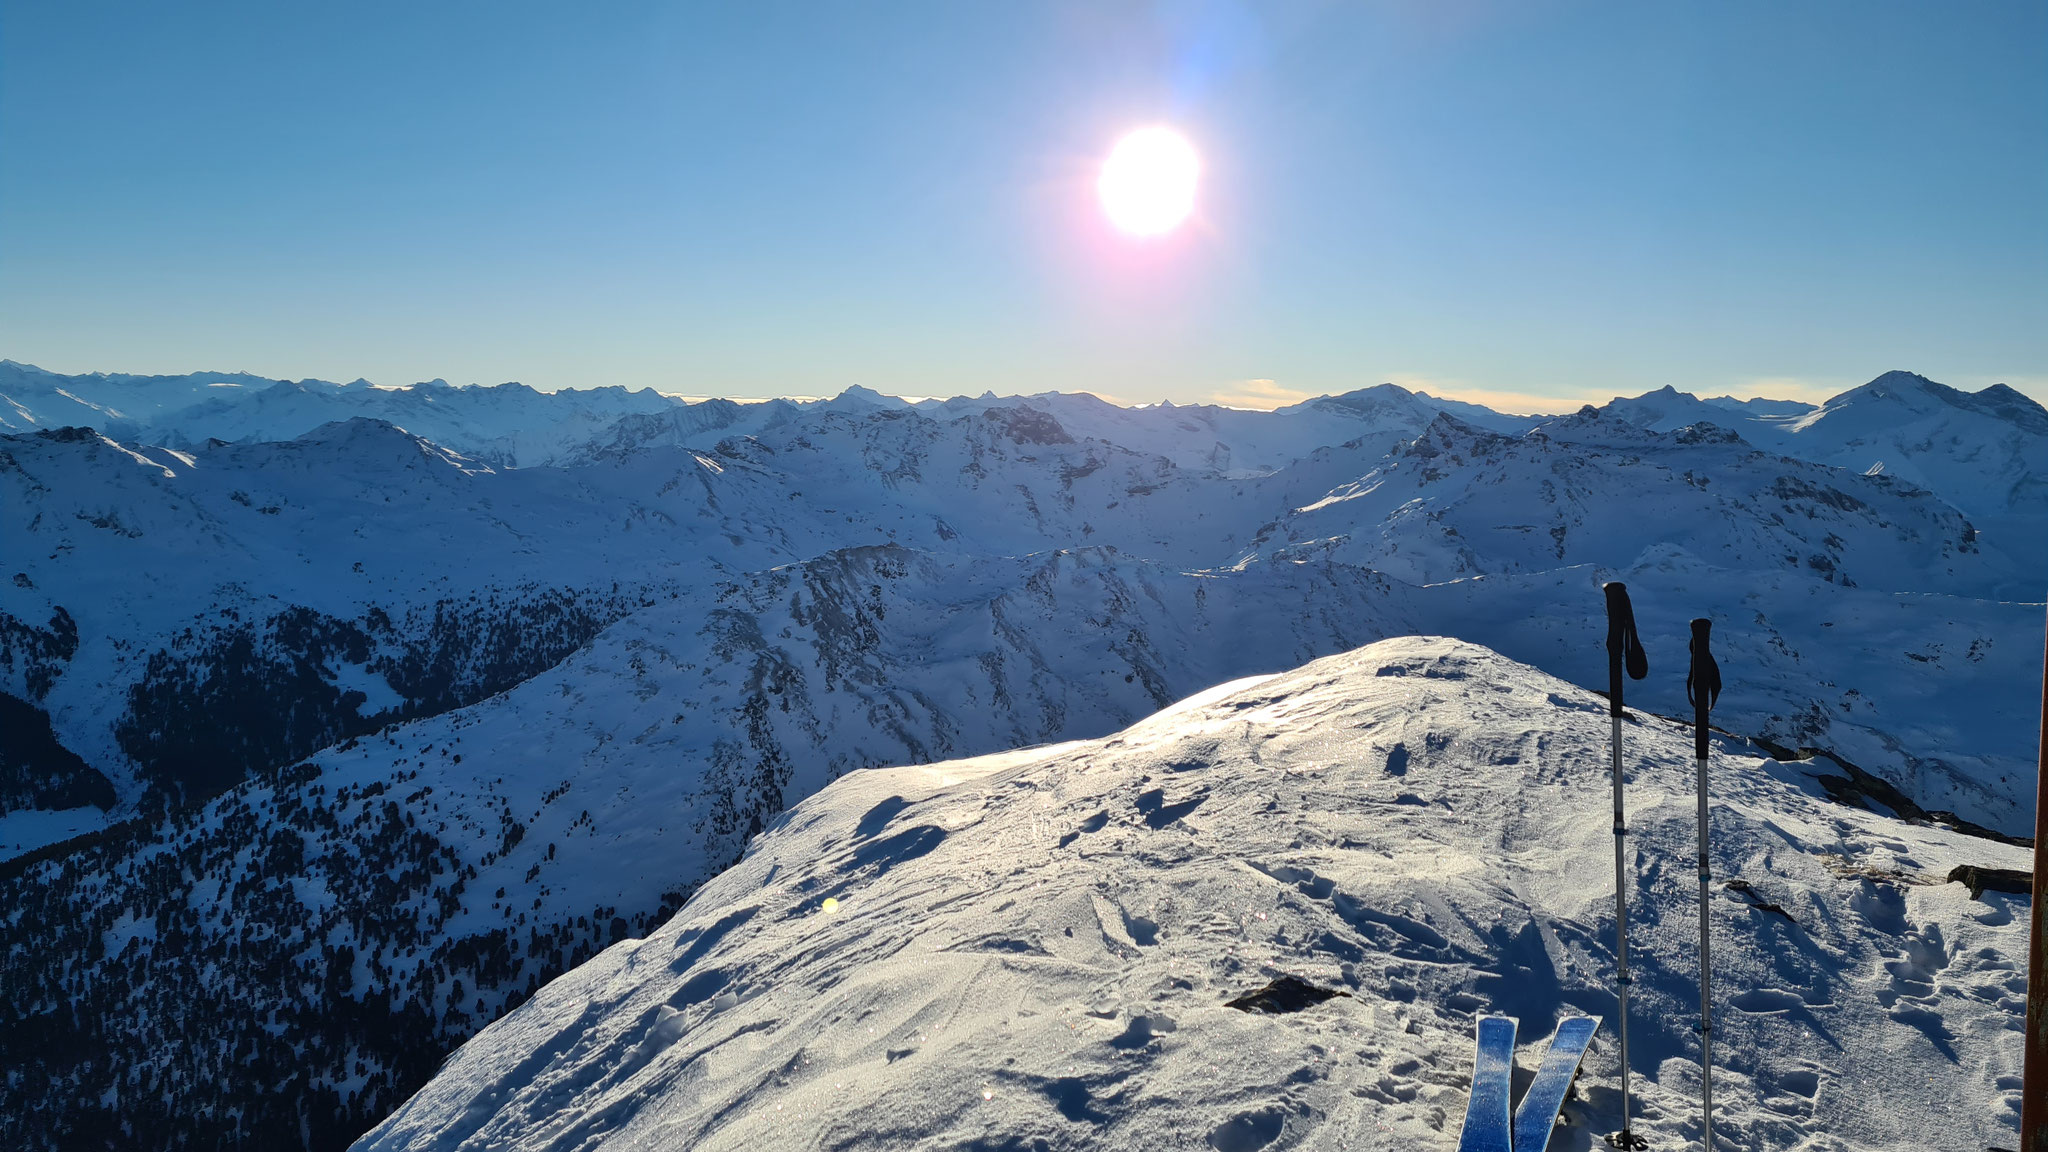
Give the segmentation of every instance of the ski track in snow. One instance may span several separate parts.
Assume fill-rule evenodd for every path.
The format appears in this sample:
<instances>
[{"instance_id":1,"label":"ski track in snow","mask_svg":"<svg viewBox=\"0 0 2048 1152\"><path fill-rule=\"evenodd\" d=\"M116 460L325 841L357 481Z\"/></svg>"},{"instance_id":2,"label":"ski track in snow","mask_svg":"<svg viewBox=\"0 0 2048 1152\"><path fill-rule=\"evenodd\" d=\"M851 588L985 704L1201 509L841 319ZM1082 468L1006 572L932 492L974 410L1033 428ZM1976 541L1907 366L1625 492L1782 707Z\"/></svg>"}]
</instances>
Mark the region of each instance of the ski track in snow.
<instances>
[{"instance_id":1,"label":"ski track in snow","mask_svg":"<svg viewBox=\"0 0 2048 1152\"><path fill-rule=\"evenodd\" d=\"M356 1146L359 1152L441 1149L1042 1148L1450 1148L1465 1106L1475 1016L1500 1011L1522 1021L1519 1091L1562 1014L1607 1015L1553 1148L1583 1150L1617 1123L1606 717L1600 698L1472 644L1403 637L1213 693L1104 739L846 776L792 809L658 932L613 946L465 1045L425 1090ZM2014 1139L2024 973L2024 900L1936 882L1956 862L2021 866L2025 852L1816 800L1797 771L1722 740L1713 754L1718 1143L1725 1148L1973 1150ZM1661 1148L1698 1140L1691 736L1646 717L1627 724L1637 1130ZM1284 973L1350 993L1290 1015L1239 1012L1222 1004ZM1744 880L1768 912L1719 885Z\"/></svg>"}]
</instances>

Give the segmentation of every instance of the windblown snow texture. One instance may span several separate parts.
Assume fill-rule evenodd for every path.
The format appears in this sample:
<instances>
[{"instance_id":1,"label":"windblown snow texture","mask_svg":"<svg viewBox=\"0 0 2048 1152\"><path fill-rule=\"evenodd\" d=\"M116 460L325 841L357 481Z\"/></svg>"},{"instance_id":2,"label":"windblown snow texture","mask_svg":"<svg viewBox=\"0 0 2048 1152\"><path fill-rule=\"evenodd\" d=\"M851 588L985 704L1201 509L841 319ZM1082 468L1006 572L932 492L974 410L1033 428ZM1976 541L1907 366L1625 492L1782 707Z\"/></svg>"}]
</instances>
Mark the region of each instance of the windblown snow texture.
<instances>
[{"instance_id":1,"label":"windblown snow texture","mask_svg":"<svg viewBox=\"0 0 2048 1152\"><path fill-rule=\"evenodd\" d=\"M1612 411L1545 420L1502 416L1385 386L1266 414L1170 405L1126 410L1083 395L906 402L859 390L812 404L683 403L653 394L299 384L236 377L61 377L0 363L0 472L0 692L11 700L0 766L0 1050L0 1143L28 1148L90 1144L340 1147L414 1091L451 1048L584 957L657 926L792 804L854 770L1102 736L1206 686L1410 633L1458 634L1570 680L1599 683L1599 582L1629 582L1655 669L1678 669L1687 618L1712 615L1729 683L1716 722L1785 750L1826 749L1799 769L1846 801L1957 826L2020 831L2031 795L2032 684L2041 629L2035 537L1989 526L1943 486L2017 467L2004 508L2024 510L2040 434L2022 400L1879 380L1862 399L1934 428L1881 471L1816 461L1839 447L1813 410L1708 403L1723 425L1648 426ZM1646 713L1684 714L1683 678L1651 676L1629 698ZM1771 448L1726 430L1798 415ZM1161 794L1149 815L1164 823L1186 799ZM1963 435L2002 420L1990 450ZM1895 478L1911 456L1931 490Z\"/></svg>"},{"instance_id":2,"label":"windblown snow texture","mask_svg":"<svg viewBox=\"0 0 2048 1152\"><path fill-rule=\"evenodd\" d=\"M1614 1011L1605 702L1591 693L1462 641L1408 636L1205 693L1108 738L952 762L850 774L795 807L660 930L611 947L466 1044L423 1091L358 1144L358 1152L951 1147L1121 1150L1452 1147L1472 1087L1474 1018L1496 1012L1519 1019L1533 1069L1559 1017ZM2012 1143L2017 1111L2025 899L1938 881L1955 860L2021 861L2024 850L1831 803L1797 769L1717 739L1714 868L1742 887L1717 892L1712 911L1722 983L1716 1128L1731 1147L1954 1152ZM1636 1130L1659 1148L1698 1140L1694 888L1691 736L1683 725L1640 716L1630 727ZM1577 1149L1620 1125L1611 1035L1596 1037L1556 1146ZM1225 1002L1282 974L1351 993L1285 1015L1233 1010Z\"/></svg>"}]
</instances>

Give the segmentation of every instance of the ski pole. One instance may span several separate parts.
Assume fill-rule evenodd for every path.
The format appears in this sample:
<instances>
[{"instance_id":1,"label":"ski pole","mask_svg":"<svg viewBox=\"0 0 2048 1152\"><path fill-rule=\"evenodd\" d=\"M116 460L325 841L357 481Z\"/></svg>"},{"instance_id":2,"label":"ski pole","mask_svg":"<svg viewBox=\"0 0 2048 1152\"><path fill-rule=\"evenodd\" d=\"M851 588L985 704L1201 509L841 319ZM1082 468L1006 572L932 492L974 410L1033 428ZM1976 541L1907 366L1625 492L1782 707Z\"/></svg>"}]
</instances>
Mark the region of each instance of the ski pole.
<instances>
[{"instance_id":1,"label":"ski pole","mask_svg":"<svg viewBox=\"0 0 2048 1152\"><path fill-rule=\"evenodd\" d=\"M1624 839L1626 834L1623 791L1622 734L1624 669L1630 678L1641 680L1647 675L1647 659L1639 641L1631 605L1623 582L1608 582L1603 585L1606 601L1613 782L1613 832L1615 844L1618 1021L1622 1123L1621 1131L1608 1138L1609 1144L1620 1149L1634 1149L1646 1146L1630 1131L1630 1113L1627 1010L1631 981L1628 964L1626 877Z\"/></svg>"},{"instance_id":2,"label":"ski pole","mask_svg":"<svg viewBox=\"0 0 2048 1152\"><path fill-rule=\"evenodd\" d=\"M2038 748L2036 817L2033 864L2024 1062L2022 1069L2022 1106L2020 1152L2048 1152L2048 645L2044 645L2041 727Z\"/></svg>"},{"instance_id":3,"label":"ski pole","mask_svg":"<svg viewBox=\"0 0 2048 1152\"><path fill-rule=\"evenodd\" d=\"M1709 712L1722 687L1719 669L1709 649L1711 620L1700 618L1691 621L1690 662L1686 684L1695 715L1695 745L1698 791L1698 864L1700 928L1701 1063L1702 1085L1703 1149L1713 1151L1711 1099L1711 974L1709 921L1710 879L1708 792Z\"/></svg>"}]
</instances>

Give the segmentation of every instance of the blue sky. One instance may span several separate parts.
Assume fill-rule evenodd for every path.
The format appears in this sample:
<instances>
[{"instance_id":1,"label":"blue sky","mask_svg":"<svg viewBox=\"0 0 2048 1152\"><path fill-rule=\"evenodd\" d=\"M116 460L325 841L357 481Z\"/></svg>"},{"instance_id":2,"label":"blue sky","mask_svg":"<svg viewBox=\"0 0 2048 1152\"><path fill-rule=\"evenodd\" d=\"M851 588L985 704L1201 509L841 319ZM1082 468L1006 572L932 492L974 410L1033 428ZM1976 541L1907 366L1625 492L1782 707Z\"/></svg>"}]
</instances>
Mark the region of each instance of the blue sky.
<instances>
[{"instance_id":1,"label":"blue sky","mask_svg":"<svg viewBox=\"0 0 2048 1152\"><path fill-rule=\"evenodd\" d=\"M2048 400L2048 6L2038 3L1417 1L1412 3L834 3L114 3L13 0L0 9L0 355L63 371L247 370L273 376L648 387L694 395L831 394L852 383L909 395L1087 389L1120 399L1270 403L1389 380L1511 407L1559 407L1655 387L1816 398L1899 367L1972 389L2003 380ZM1092 197L1096 166L1122 131L1155 122L1184 131L1205 164L1195 220L1167 241L1133 242L1108 230Z\"/></svg>"}]
</instances>

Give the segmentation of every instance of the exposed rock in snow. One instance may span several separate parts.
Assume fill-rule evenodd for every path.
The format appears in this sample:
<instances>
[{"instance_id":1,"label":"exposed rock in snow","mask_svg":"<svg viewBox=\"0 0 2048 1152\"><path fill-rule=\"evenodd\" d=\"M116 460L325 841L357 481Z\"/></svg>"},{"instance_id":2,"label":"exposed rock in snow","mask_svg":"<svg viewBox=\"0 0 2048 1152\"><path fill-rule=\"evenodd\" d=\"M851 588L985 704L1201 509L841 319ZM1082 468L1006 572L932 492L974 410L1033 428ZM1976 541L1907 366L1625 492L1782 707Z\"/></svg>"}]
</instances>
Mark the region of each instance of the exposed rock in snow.
<instances>
[{"instance_id":1,"label":"exposed rock in snow","mask_svg":"<svg viewBox=\"0 0 2048 1152\"><path fill-rule=\"evenodd\" d=\"M1026 1148L1448 1148L1463 1110L1476 1014L1517 1016L1531 1048L1571 1011L1609 1017L1566 1114L1568 1148L1619 1126L1615 1071L1607 715L1599 697L1467 643L1407 637L1207 692L1110 737L969 760L850 774L786 814L661 930L611 947L466 1044L421 1093L355 1146L363 1152L483 1149ZM1723 740L1713 754L1718 1133L1734 1147L1967 1150L2013 1141L2023 1012L2024 900L1943 881L1956 864L2018 865L2021 850L1826 803L1787 767ZM1660 1147L1697 1139L1696 946L1691 739L1681 727L1641 716L1627 723L1636 1129ZM1286 976L1349 994L1279 1014L1232 1011L1232 999Z\"/></svg>"}]
</instances>

